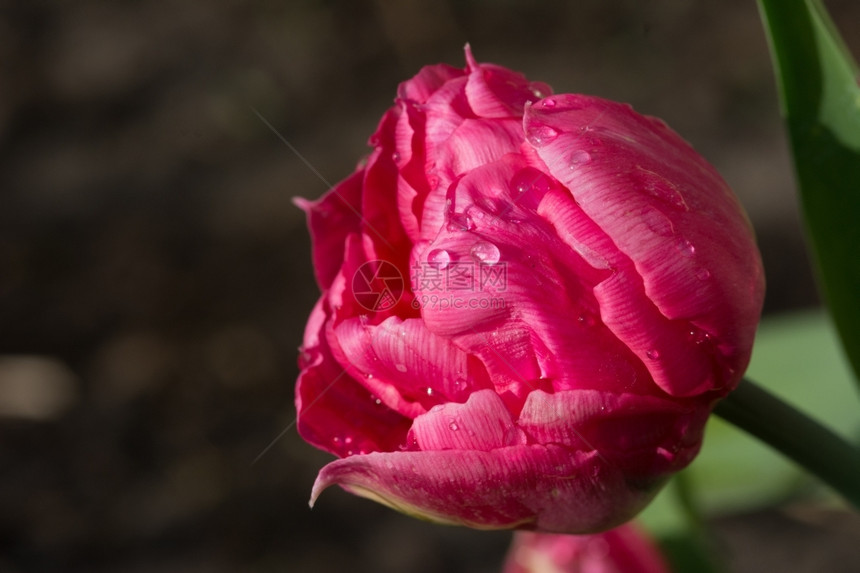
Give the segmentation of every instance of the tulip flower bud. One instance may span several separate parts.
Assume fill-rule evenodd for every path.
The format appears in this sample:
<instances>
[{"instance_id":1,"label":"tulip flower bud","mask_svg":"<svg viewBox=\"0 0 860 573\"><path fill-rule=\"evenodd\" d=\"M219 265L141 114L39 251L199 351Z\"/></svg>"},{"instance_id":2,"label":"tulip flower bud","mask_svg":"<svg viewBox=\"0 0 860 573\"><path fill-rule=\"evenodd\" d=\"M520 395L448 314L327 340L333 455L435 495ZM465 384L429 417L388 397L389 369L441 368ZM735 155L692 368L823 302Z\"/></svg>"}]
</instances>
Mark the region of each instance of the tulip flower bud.
<instances>
[{"instance_id":1,"label":"tulip flower bud","mask_svg":"<svg viewBox=\"0 0 860 573\"><path fill-rule=\"evenodd\" d=\"M658 549L644 533L630 523L606 532L587 535L572 535L550 534L520 531L515 534L502 572L509 573L669 573L670 569Z\"/></svg>"},{"instance_id":2,"label":"tulip flower bud","mask_svg":"<svg viewBox=\"0 0 860 573\"><path fill-rule=\"evenodd\" d=\"M700 446L704 424L715 402L736 387L748 362L765 289L761 261L748 220L734 195L712 166L661 121L637 114L629 106L585 95L552 95L549 88L502 67L475 62L467 47L466 69L431 65L400 86L394 106L386 112L370 141L373 151L354 173L317 201L297 201L308 215L316 274L322 294L308 321L301 356L296 398L299 434L308 442L339 457L320 471L311 500L331 484L425 519L484 528L519 528L578 533L605 530L629 519L645 506L670 476L690 463Z\"/></svg>"}]
</instances>

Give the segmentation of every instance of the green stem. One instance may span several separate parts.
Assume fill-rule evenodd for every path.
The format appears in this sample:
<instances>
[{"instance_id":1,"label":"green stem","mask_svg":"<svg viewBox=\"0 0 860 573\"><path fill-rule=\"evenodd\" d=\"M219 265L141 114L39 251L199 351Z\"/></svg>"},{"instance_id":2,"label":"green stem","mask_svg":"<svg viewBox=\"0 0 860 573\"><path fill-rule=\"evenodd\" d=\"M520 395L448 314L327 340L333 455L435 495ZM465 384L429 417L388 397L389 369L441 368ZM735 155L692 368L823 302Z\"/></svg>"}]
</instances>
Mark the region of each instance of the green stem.
<instances>
[{"instance_id":1,"label":"green stem","mask_svg":"<svg viewBox=\"0 0 860 573\"><path fill-rule=\"evenodd\" d=\"M860 510L860 450L830 430L751 381L744 379L736 390L718 404L714 413L766 443L813 474L837 491L856 508Z\"/></svg>"}]
</instances>

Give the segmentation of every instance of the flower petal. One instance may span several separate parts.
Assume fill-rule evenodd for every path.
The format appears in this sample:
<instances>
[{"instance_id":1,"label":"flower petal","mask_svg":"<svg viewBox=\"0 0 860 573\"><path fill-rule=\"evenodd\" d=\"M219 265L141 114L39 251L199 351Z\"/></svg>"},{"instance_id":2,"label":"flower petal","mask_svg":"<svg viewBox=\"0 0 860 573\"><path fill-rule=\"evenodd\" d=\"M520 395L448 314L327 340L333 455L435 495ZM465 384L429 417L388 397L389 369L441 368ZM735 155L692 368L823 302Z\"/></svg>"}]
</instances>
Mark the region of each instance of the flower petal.
<instances>
[{"instance_id":1,"label":"flower petal","mask_svg":"<svg viewBox=\"0 0 860 573\"><path fill-rule=\"evenodd\" d=\"M584 533L608 529L632 517L655 495L658 483L650 483L643 488L631 486L620 472L593 452L574 451L555 445L528 445L502 448L488 452L452 450L424 452L375 453L350 457L332 462L322 469L312 491L311 506L326 487L337 484L351 493L377 501L405 513L439 523L465 525L481 529L497 529L521 527L553 532Z\"/></svg>"},{"instance_id":2,"label":"flower petal","mask_svg":"<svg viewBox=\"0 0 860 573\"><path fill-rule=\"evenodd\" d=\"M479 119L464 119L445 141L436 148L434 158L438 168L450 174L452 179L474 169L501 159L505 155L518 150L522 141L522 124L518 118L490 121Z\"/></svg>"},{"instance_id":3,"label":"flower petal","mask_svg":"<svg viewBox=\"0 0 860 573\"><path fill-rule=\"evenodd\" d=\"M296 389L297 428L299 433L305 440L319 448L341 457L359 453L396 450L406 443L406 437L411 421L383 405L341 367L332 355L325 336L320 335L324 325L323 299L316 306L307 327L301 354L302 370L299 377ZM342 414L347 411L351 413L348 418Z\"/></svg>"},{"instance_id":4,"label":"flower petal","mask_svg":"<svg viewBox=\"0 0 860 573\"><path fill-rule=\"evenodd\" d=\"M499 396L491 389L475 391L464 404L449 402L435 406L428 412L415 418L410 433L409 444L416 443L418 448L423 451L438 450L474 450L485 451L508 446L526 444L526 436L513 422L510 414Z\"/></svg>"},{"instance_id":5,"label":"flower petal","mask_svg":"<svg viewBox=\"0 0 860 573\"><path fill-rule=\"evenodd\" d=\"M334 328L333 335L340 352L341 361L350 372L389 407L411 418L420 415L433 406L445 401L465 402L473 391L491 386L483 366L449 341L430 332L421 320L390 317L376 326L358 318L345 320Z\"/></svg>"},{"instance_id":6,"label":"flower petal","mask_svg":"<svg viewBox=\"0 0 860 573\"><path fill-rule=\"evenodd\" d=\"M563 535L520 531L516 532L503 569L504 573L669 573L670 569L652 540L632 524L628 523L606 532L587 535Z\"/></svg>"},{"instance_id":7,"label":"flower petal","mask_svg":"<svg viewBox=\"0 0 860 573\"><path fill-rule=\"evenodd\" d=\"M466 75L464 71L449 65L443 64L424 66L416 76L400 84L397 91L398 98L414 101L418 103L424 103L434 93L448 82L455 78Z\"/></svg>"},{"instance_id":8,"label":"flower petal","mask_svg":"<svg viewBox=\"0 0 860 573\"><path fill-rule=\"evenodd\" d=\"M546 444L557 444L576 449L595 449L606 459L622 468L627 475L660 475L679 470L687 465L698 451L708 410L707 406L694 402L687 404L655 397L630 394L617 394L592 390L571 390L551 394L541 391L533 391L526 400L517 423L528 435L531 441Z\"/></svg>"},{"instance_id":9,"label":"flower petal","mask_svg":"<svg viewBox=\"0 0 860 573\"><path fill-rule=\"evenodd\" d=\"M467 47L466 54L469 71L468 80L465 91L469 104L476 115L487 118L501 118L520 117L526 102L534 100L538 97L531 88L529 83L523 75L503 67L491 64L477 64L472 57L470 50ZM546 91L540 95L549 95L549 87L542 84L542 88Z\"/></svg>"},{"instance_id":10,"label":"flower petal","mask_svg":"<svg viewBox=\"0 0 860 573\"><path fill-rule=\"evenodd\" d=\"M318 200L312 202L302 198L294 199L295 204L305 211L313 245L312 249L315 274L320 289L324 291L328 289L341 267L344 257L344 246L347 236L361 232L362 216L360 212L364 169L359 169L340 183Z\"/></svg>"},{"instance_id":11,"label":"flower petal","mask_svg":"<svg viewBox=\"0 0 860 573\"><path fill-rule=\"evenodd\" d=\"M647 296L668 321L678 321L661 345L648 348L646 340L630 340L633 330L616 333L645 361L660 386L675 395L690 395L711 389L726 391L736 383L749 358L748 350L760 306L761 280L760 263L749 226L734 196L719 175L685 142L660 121L634 113L628 106L588 96L566 95L552 97L553 105L548 107L545 100L526 109L524 124L525 133L545 136L529 138L553 175L569 188L578 204L634 264ZM695 377L684 370L693 362L682 358L683 364L673 364L663 351L674 348L680 350L672 358L688 356L704 338L710 341L702 350L727 363L703 376L700 371ZM627 304L614 309L617 324L629 323ZM660 361L647 360L647 353L662 355ZM691 339L679 345L679 337L692 333ZM736 288L739 281L750 284L750 289ZM720 374L732 371L725 379Z\"/></svg>"}]
</instances>

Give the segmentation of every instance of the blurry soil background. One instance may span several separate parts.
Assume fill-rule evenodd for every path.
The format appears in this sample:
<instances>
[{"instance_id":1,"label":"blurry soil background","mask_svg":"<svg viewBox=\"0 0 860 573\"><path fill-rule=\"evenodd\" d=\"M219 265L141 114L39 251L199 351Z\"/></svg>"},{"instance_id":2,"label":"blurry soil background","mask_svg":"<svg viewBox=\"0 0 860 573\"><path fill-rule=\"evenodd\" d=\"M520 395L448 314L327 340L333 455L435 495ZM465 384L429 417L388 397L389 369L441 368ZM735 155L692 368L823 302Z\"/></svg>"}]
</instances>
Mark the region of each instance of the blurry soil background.
<instances>
[{"instance_id":1,"label":"blurry soil background","mask_svg":"<svg viewBox=\"0 0 860 573\"><path fill-rule=\"evenodd\" d=\"M301 441L292 425L296 356L306 318L317 296L303 215L290 201L295 196L314 198L351 172L381 114L391 103L397 84L432 62L463 66L462 46L469 40L478 60L500 63L553 85L557 92L577 91L629 102L640 112L661 116L719 168L747 206L760 238L769 279L767 313L815 306L817 298L804 246L766 42L753 0L556 2L391 0L36 2L0 1L0 572L355 572L494 572L500 565L510 535L428 525L333 489L310 511L306 503L314 476L329 457ZM783 511L722 520L722 548L733 571L851 571L859 569L857 523L832 531ZM855 54L860 53L860 2L835 0L827 3ZM254 113L256 109L319 173L312 171Z\"/></svg>"}]
</instances>

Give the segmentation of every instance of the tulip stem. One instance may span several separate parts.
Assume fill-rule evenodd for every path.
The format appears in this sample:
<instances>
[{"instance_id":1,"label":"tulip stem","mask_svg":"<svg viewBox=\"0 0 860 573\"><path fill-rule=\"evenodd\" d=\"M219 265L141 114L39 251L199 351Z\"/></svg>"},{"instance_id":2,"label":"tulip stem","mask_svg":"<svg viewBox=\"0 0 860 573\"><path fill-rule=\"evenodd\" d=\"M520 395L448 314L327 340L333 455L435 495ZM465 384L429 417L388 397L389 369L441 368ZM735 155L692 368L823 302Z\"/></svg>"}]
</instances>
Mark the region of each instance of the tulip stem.
<instances>
[{"instance_id":1,"label":"tulip stem","mask_svg":"<svg viewBox=\"0 0 860 573\"><path fill-rule=\"evenodd\" d=\"M833 488L856 508L860 510L860 449L800 411L751 381L745 378L739 386L716 406L714 413L771 446Z\"/></svg>"}]
</instances>

